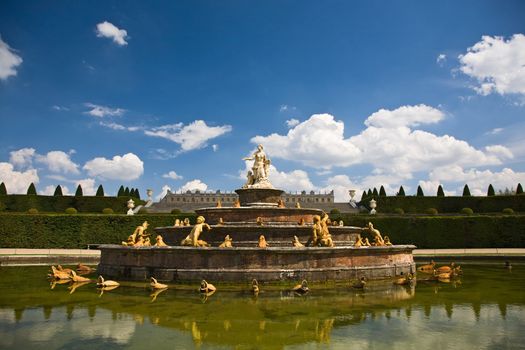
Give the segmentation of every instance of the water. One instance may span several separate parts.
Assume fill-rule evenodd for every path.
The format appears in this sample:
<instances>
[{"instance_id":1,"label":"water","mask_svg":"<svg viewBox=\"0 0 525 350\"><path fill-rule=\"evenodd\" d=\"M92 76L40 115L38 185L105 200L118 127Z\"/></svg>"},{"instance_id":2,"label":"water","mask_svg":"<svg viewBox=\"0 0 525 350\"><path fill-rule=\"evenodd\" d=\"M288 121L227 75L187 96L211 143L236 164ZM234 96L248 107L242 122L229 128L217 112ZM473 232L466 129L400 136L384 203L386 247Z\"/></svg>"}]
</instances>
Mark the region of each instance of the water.
<instances>
[{"instance_id":1,"label":"water","mask_svg":"<svg viewBox=\"0 0 525 350\"><path fill-rule=\"evenodd\" d=\"M46 276L47 267L0 267L0 348L5 349L203 349L457 349L512 349L525 348L525 265L515 264L510 273L501 263L463 265L464 276L455 283L419 282L415 288L373 283L364 291L353 290L346 285L312 285L309 295L299 296L288 293L285 287L263 288L257 299L250 294L248 284L242 288L216 284L219 290L205 301L196 291L198 286L173 286L153 299L146 283L129 283L100 295L94 284L79 287L72 294L68 284L56 285L52 290Z\"/></svg>"}]
</instances>

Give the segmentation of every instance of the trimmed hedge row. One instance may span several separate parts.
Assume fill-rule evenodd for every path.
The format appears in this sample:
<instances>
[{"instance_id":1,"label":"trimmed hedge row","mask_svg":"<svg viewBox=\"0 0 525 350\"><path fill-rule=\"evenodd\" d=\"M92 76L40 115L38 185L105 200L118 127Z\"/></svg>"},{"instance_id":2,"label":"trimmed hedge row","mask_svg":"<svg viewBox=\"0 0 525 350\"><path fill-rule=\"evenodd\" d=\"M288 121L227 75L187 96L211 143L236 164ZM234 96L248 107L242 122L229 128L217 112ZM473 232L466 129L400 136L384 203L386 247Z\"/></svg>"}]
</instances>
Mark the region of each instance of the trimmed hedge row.
<instances>
[{"instance_id":1,"label":"trimmed hedge row","mask_svg":"<svg viewBox=\"0 0 525 350\"><path fill-rule=\"evenodd\" d=\"M511 196L491 196L487 197L479 196L472 196L464 197L460 196L438 197L406 196L398 196L380 197L374 198L377 203L377 211L383 213L394 213L397 208L401 208L407 213L425 213L427 209L434 208L440 213L459 213L461 209L466 207L470 208L476 213L501 213L504 208L511 208L517 212L525 212L525 195L513 195ZM368 202L361 203L368 207Z\"/></svg>"},{"instance_id":2,"label":"trimmed hedge row","mask_svg":"<svg viewBox=\"0 0 525 350\"><path fill-rule=\"evenodd\" d=\"M85 215L63 214L0 214L0 248L85 248L89 244L114 244L119 243L127 238L137 226L147 220L150 225L149 232L154 233L153 228L159 226L168 226L173 225L176 218L182 219L188 217L192 223L196 222L194 214L169 215L155 214L127 216L123 215L97 215L89 214Z\"/></svg>"},{"instance_id":3,"label":"trimmed hedge row","mask_svg":"<svg viewBox=\"0 0 525 350\"><path fill-rule=\"evenodd\" d=\"M360 216L354 215L333 215L334 220L342 220L348 225L363 227L370 221L385 235L389 236L395 244L414 244L419 248L487 248L494 247L521 248L525 247L525 216L520 215L504 216L463 216L445 217L441 216L413 217ZM158 226L171 226L177 218L188 217L193 224L195 220L195 214L166 215L152 214L130 216L120 215L107 215L27 214L0 214L0 247L7 248L85 248L87 244L114 244L125 240L137 226L146 220L150 223L151 229Z\"/></svg>"},{"instance_id":4,"label":"trimmed hedge row","mask_svg":"<svg viewBox=\"0 0 525 350\"><path fill-rule=\"evenodd\" d=\"M480 216L431 216L409 217L400 216L396 217L380 216L340 215L335 220L343 219L346 225L364 227L370 220L383 235L388 235L392 242L396 244L413 244L420 248L521 248L525 247L525 216L521 215L503 216L505 215L491 216L486 215Z\"/></svg>"},{"instance_id":5,"label":"trimmed hedge row","mask_svg":"<svg viewBox=\"0 0 525 350\"><path fill-rule=\"evenodd\" d=\"M0 195L0 201L3 205L5 212L26 212L33 207L40 212L57 212L62 213L68 208L74 208L83 213L101 213L104 208L110 208L117 213L125 213L127 210L126 204L130 197L119 197L73 196L54 196L32 195ZM136 206L145 202L135 199Z\"/></svg>"}]
</instances>

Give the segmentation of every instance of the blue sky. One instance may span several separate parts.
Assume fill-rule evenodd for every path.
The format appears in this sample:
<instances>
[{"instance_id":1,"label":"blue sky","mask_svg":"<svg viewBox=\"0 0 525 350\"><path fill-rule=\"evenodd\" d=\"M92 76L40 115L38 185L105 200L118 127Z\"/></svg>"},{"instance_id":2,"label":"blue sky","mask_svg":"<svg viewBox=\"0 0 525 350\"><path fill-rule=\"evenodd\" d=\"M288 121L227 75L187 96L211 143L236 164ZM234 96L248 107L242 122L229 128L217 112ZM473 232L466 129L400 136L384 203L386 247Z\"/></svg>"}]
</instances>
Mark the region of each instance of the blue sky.
<instances>
[{"instance_id":1,"label":"blue sky","mask_svg":"<svg viewBox=\"0 0 525 350\"><path fill-rule=\"evenodd\" d=\"M80 182L88 193L101 182L108 193L115 193L119 185L153 189L156 197L165 189L233 190L241 186L247 165L241 160L262 143L273 163L271 179L275 186L289 190L336 190L337 199L346 201L346 190L384 186L394 194L401 184L409 194L420 184L429 195L442 183L447 193L459 193L466 182L473 193L484 194L489 183L501 189L525 182L525 147L523 143L525 100L525 3L518 1L443 1L439 2L403 1L265 1L129 2L1 1L0 14L0 181L6 182L9 193L23 192L33 180L41 193L48 193L58 184L65 185L71 193Z\"/></svg>"}]
</instances>

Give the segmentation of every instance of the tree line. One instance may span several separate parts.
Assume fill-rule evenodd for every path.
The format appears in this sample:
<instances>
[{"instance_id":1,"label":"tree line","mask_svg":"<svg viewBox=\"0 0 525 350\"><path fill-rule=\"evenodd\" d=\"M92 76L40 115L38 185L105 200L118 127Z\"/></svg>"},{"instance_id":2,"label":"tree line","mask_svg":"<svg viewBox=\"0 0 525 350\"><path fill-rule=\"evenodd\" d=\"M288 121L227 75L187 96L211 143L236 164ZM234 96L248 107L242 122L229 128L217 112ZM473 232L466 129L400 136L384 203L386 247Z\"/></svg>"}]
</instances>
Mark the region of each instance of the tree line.
<instances>
[{"instance_id":1,"label":"tree line","mask_svg":"<svg viewBox=\"0 0 525 350\"><path fill-rule=\"evenodd\" d=\"M132 197L140 199L140 194L138 188L133 188L125 187L121 185L117 193L117 197ZM28 187L26 194L29 195L37 195L37 190L35 184L31 183ZM105 193L102 184L100 184L97 189L95 196L98 197L104 197ZM83 196L83 190L81 184L78 184L75 193L74 197L79 197ZM53 196L63 196L62 186L57 185L54 192ZM8 194L6 186L3 181L0 185L0 195L6 195Z\"/></svg>"}]
</instances>

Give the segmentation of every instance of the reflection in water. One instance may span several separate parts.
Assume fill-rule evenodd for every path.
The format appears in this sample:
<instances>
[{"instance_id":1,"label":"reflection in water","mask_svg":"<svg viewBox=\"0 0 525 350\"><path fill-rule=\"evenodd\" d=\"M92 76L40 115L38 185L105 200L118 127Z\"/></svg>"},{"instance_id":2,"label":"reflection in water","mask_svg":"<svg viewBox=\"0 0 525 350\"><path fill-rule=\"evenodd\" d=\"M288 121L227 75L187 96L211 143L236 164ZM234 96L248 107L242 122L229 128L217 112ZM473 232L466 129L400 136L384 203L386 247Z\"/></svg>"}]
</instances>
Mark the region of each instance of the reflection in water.
<instances>
[{"instance_id":1,"label":"reflection in water","mask_svg":"<svg viewBox=\"0 0 525 350\"><path fill-rule=\"evenodd\" d=\"M265 287L255 298L249 288L244 291L223 288L209 299L192 289L186 289L180 286L166 290L151 291L146 284L128 283L98 299L96 284L77 285L55 285L54 289L48 289L40 268L27 268L21 273L20 268L1 268L0 327L0 348L98 348L107 346L121 348L173 348L174 344L181 348L291 348L319 344L331 348L381 348L509 348L521 346L525 341L521 331L525 325L525 297L522 291L525 286L524 266L515 265L511 275L502 268L476 265L467 267L461 283L418 282L417 286L368 283L364 291L351 289L349 284L338 286L310 286L310 293L302 295ZM18 276L26 276L23 283Z\"/></svg>"}]
</instances>

